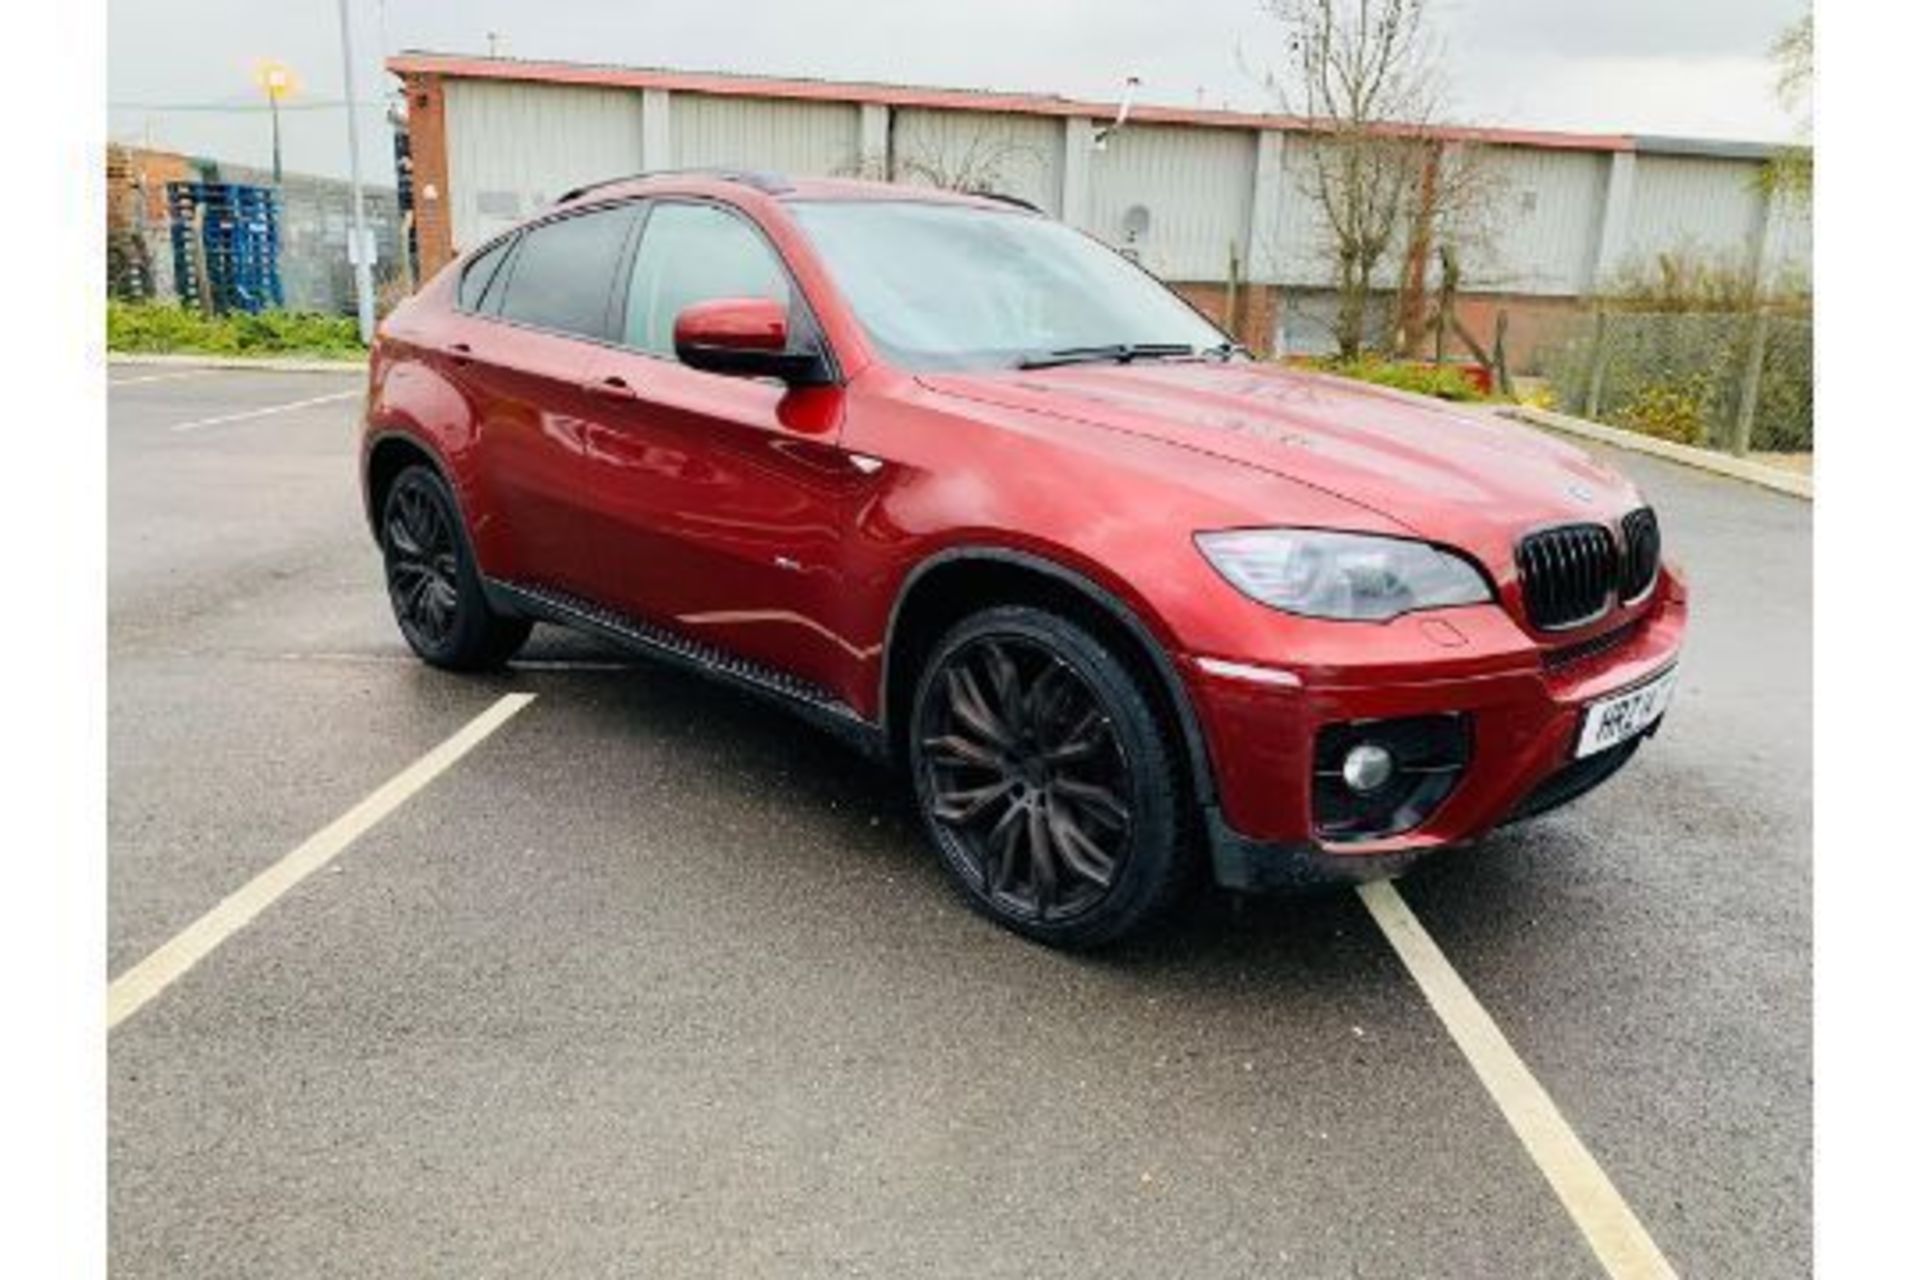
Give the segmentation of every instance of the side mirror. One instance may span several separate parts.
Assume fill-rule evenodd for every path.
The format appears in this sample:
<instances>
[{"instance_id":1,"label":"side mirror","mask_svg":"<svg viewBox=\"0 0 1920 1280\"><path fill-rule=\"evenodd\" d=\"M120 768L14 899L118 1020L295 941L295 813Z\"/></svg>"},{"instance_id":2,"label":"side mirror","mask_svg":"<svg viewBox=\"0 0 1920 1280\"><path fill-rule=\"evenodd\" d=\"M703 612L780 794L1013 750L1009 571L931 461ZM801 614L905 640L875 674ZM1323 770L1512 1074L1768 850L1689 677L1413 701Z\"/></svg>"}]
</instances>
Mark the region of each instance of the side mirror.
<instances>
[{"instance_id":1,"label":"side mirror","mask_svg":"<svg viewBox=\"0 0 1920 1280\"><path fill-rule=\"evenodd\" d=\"M676 315L673 335L675 352L680 361L690 367L724 375L775 378L793 385L809 385L828 381L828 372L822 354L812 349L791 350L786 307L762 298L722 298L691 304Z\"/></svg>"}]
</instances>

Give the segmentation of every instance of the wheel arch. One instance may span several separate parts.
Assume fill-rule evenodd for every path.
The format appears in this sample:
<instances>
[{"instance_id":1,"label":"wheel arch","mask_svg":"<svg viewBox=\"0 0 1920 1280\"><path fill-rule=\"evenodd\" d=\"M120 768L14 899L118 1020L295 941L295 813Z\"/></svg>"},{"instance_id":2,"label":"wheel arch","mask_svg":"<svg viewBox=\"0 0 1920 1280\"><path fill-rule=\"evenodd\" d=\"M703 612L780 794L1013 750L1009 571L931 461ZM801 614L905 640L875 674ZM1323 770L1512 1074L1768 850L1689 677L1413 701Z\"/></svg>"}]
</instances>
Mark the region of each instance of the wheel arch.
<instances>
[{"instance_id":1,"label":"wheel arch","mask_svg":"<svg viewBox=\"0 0 1920 1280\"><path fill-rule=\"evenodd\" d=\"M964 546L945 549L920 562L909 572L896 595L888 618L879 692L880 727L888 749L901 759L914 687L921 665L939 636L965 615L993 605L1024 604L1050 608L1085 626L1146 678L1149 698L1181 737L1179 756L1200 806L1212 805L1215 798L1214 775L1202 726L1184 682L1160 637L1121 595L1079 570L1033 552L997 546Z\"/></svg>"},{"instance_id":2,"label":"wheel arch","mask_svg":"<svg viewBox=\"0 0 1920 1280\"><path fill-rule=\"evenodd\" d=\"M363 469L363 498L369 527L377 542L380 535L380 515L386 493L393 482L408 465L424 464L433 468L447 486L457 504L461 504L461 489L452 471L434 448L414 432L388 428L369 437Z\"/></svg>"}]
</instances>

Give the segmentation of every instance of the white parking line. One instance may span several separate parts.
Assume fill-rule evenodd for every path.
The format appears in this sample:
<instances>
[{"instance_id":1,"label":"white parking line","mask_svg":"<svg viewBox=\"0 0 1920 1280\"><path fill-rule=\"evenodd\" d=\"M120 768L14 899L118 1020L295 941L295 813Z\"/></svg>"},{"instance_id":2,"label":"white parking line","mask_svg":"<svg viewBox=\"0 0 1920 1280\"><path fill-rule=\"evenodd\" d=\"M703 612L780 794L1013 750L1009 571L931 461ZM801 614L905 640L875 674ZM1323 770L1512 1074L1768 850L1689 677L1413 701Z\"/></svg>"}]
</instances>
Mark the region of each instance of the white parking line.
<instances>
[{"instance_id":1,"label":"white parking line","mask_svg":"<svg viewBox=\"0 0 1920 1280\"><path fill-rule=\"evenodd\" d=\"M111 1031L306 877L332 861L353 842L439 776L534 699L535 694L517 693L503 696L483 713L231 895L110 983L107 994L107 1027Z\"/></svg>"},{"instance_id":2,"label":"white parking line","mask_svg":"<svg viewBox=\"0 0 1920 1280\"><path fill-rule=\"evenodd\" d=\"M1361 886L1359 896L1521 1142L1587 1240L1608 1275L1616 1280L1671 1280L1677 1274L1612 1183L1389 880L1383 880Z\"/></svg>"},{"instance_id":3,"label":"white parking line","mask_svg":"<svg viewBox=\"0 0 1920 1280\"><path fill-rule=\"evenodd\" d=\"M184 432L222 424L247 420L358 397L364 394L359 388L345 391L190 421L172 425L170 429L175 432Z\"/></svg>"},{"instance_id":4,"label":"white parking line","mask_svg":"<svg viewBox=\"0 0 1920 1280\"><path fill-rule=\"evenodd\" d=\"M117 379L109 378L107 384L110 388L204 376L212 370L196 368L135 376Z\"/></svg>"}]
</instances>

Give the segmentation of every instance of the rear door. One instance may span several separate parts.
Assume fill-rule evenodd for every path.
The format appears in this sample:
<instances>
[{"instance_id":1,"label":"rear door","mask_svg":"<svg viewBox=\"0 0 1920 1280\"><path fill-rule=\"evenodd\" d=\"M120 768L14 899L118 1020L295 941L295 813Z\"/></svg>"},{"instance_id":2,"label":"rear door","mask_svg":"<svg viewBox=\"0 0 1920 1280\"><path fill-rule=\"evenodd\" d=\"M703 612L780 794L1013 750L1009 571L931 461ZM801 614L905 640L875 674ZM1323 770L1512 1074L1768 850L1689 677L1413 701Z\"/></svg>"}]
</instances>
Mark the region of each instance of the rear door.
<instances>
[{"instance_id":1,"label":"rear door","mask_svg":"<svg viewBox=\"0 0 1920 1280\"><path fill-rule=\"evenodd\" d=\"M586 595L594 579L584 502L586 474L584 429L593 409L585 383L597 350L611 336L614 284L637 220L637 208L624 203L572 213L526 228L496 276L486 284L462 350L451 352L474 401L479 468L504 527L488 540L507 552L496 574L523 582Z\"/></svg>"},{"instance_id":2,"label":"rear door","mask_svg":"<svg viewBox=\"0 0 1920 1280\"><path fill-rule=\"evenodd\" d=\"M763 297L787 306L790 332L814 335L812 313L768 237L740 211L716 202L651 200L622 304L620 335L595 361L593 379L613 393L597 402L588 435L588 458L602 579L593 594L614 609L831 688L840 686L847 664L863 658L833 627L834 603L844 595L840 558L848 498L864 479L837 445L844 392L837 386L791 388L775 380L720 375L686 367L674 356L672 333L677 314L693 303L720 298Z\"/></svg>"}]
</instances>

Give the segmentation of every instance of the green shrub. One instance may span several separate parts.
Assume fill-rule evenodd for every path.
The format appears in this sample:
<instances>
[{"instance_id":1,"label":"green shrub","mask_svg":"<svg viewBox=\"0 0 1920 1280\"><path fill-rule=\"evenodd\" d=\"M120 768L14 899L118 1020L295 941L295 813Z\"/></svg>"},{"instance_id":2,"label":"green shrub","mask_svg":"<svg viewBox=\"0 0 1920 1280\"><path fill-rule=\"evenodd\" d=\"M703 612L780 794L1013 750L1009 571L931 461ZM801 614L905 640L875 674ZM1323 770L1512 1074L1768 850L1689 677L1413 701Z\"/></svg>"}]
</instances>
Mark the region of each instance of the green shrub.
<instances>
[{"instance_id":1,"label":"green shrub","mask_svg":"<svg viewBox=\"0 0 1920 1280\"><path fill-rule=\"evenodd\" d=\"M1708 442L1708 395L1700 385L1651 384L1639 387L1631 398L1615 411L1618 424L1641 434L1689 445L1701 445Z\"/></svg>"},{"instance_id":2,"label":"green shrub","mask_svg":"<svg viewBox=\"0 0 1920 1280\"><path fill-rule=\"evenodd\" d=\"M1306 362L1313 368L1366 382L1451 401L1478 401L1485 398L1473 381L1462 371L1454 367L1393 361L1368 355L1348 362L1329 357Z\"/></svg>"},{"instance_id":3,"label":"green shrub","mask_svg":"<svg viewBox=\"0 0 1920 1280\"><path fill-rule=\"evenodd\" d=\"M208 317L187 308L169 304L137 303L109 300L107 315L107 346L110 351L154 353L185 353L227 355L291 355L355 358L365 353L354 318L302 312L281 311Z\"/></svg>"}]
</instances>

